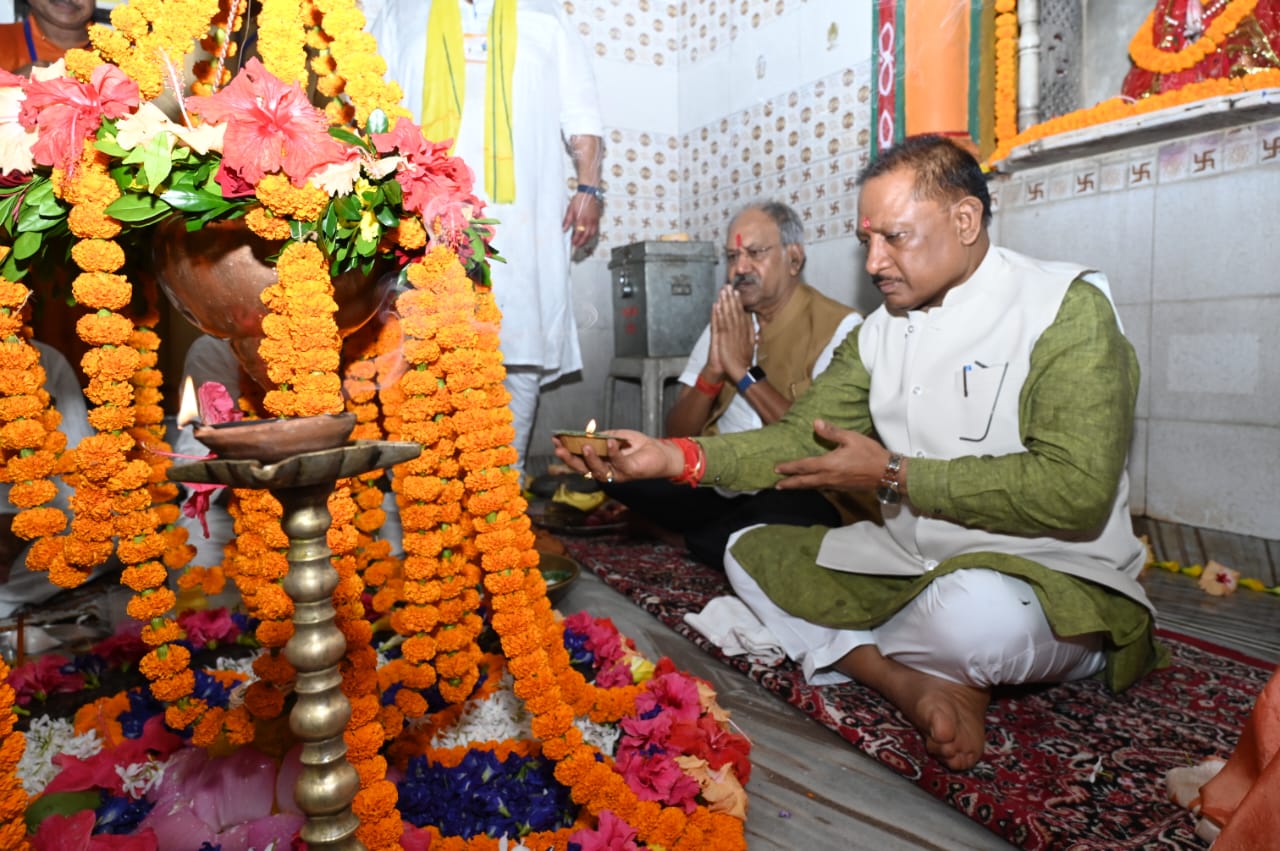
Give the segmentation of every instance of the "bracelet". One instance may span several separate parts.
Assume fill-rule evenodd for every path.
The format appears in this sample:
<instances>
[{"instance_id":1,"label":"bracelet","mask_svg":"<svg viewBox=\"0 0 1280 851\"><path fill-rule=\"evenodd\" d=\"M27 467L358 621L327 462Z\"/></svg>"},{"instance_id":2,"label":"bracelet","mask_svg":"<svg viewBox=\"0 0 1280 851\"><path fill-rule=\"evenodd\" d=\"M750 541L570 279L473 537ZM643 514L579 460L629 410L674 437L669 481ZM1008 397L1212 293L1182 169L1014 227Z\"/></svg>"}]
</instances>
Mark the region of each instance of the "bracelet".
<instances>
[{"instance_id":1,"label":"bracelet","mask_svg":"<svg viewBox=\"0 0 1280 851\"><path fill-rule=\"evenodd\" d=\"M696 379L694 387L698 391L704 395L712 399L717 398L724 385L723 381L713 384L707 381L699 374Z\"/></svg>"},{"instance_id":2,"label":"bracelet","mask_svg":"<svg viewBox=\"0 0 1280 851\"><path fill-rule=\"evenodd\" d=\"M579 183L576 188L576 192L590 195L600 202L604 203L604 192L600 187L587 184Z\"/></svg>"},{"instance_id":3,"label":"bracelet","mask_svg":"<svg viewBox=\"0 0 1280 851\"><path fill-rule=\"evenodd\" d=\"M677 446L681 451L684 458L684 466L682 472L671 480L674 484L687 484L693 487L697 487L705 471L705 455L700 445L689 438L674 438L667 441Z\"/></svg>"}]
</instances>

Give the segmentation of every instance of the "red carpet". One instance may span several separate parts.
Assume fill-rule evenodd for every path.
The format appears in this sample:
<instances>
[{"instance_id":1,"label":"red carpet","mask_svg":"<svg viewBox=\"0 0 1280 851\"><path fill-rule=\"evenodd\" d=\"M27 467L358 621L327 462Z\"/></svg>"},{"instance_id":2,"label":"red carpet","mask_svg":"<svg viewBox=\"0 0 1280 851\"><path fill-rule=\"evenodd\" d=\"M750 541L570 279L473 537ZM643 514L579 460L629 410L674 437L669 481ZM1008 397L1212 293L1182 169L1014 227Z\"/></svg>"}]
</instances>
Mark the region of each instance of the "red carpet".
<instances>
[{"instance_id":1,"label":"red carpet","mask_svg":"<svg viewBox=\"0 0 1280 851\"><path fill-rule=\"evenodd\" d=\"M609 537L565 540L571 555L621 593L690 640L848 740L854 747L908 778L1006 840L1025 849L1111 850L1125 848L1204 849L1189 813L1164 799L1163 778L1168 769L1230 754L1245 719L1274 667L1227 650L1166 632L1160 635L1173 653L1173 664L1117 696L1095 681L998 692L987 714L988 739L985 759L971 772L954 773L927 757L920 737L895 709L874 692L857 685L814 687L806 685L798 668L788 662L770 669L725 656L682 620L684 613L700 610L707 600L730 591L723 575L693 561L670 547Z\"/></svg>"}]
</instances>

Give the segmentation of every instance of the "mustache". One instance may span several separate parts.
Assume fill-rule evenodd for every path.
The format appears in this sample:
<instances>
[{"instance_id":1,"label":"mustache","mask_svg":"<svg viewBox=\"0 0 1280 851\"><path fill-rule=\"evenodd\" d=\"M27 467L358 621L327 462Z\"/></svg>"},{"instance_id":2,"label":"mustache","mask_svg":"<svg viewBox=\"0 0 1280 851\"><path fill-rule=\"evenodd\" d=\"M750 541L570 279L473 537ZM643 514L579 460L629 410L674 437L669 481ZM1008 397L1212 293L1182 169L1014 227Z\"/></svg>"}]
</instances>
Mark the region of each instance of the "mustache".
<instances>
[{"instance_id":1,"label":"mustache","mask_svg":"<svg viewBox=\"0 0 1280 851\"><path fill-rule=\"evenodd\" d=\"M730 281L731 285L737 288L745 284L759 284L759 277L750 273L741 273L734 276Z\"/></svg>"},{"instance_id":2,"label":"mustache","mask_svg":"<svg viewBox=\"0 0 1280 851\"><path fill-rule=\"evenodd\" d=\"M871 275L872 284L878 287L883 283L896 283L900 281L900 279L883 275Z\"/></svg>"}]
</instances>

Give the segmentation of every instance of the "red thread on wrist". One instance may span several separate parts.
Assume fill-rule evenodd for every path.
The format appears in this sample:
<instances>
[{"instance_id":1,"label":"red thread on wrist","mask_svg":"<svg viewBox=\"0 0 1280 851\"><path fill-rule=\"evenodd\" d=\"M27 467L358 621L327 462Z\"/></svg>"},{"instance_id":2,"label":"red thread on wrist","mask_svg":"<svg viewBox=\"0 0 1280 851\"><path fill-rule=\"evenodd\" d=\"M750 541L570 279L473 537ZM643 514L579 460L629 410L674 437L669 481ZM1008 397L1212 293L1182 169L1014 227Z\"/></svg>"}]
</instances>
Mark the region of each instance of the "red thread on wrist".
<instances>
[{"instance_id":1,"label":"red thread on wrist","mask_svg":"<svg viewBox=\"0 0 1280 851\"><path fill-rule=\"evenodd\" d=\"M723 387L724 383L723 381L713 384L707 381L700 375L698 375L694 384L695 389L704 395L712 399L717 398Z\"/></svg>"},{"instance_id":2,"label":"red thread on wrist","mask_svg":"<svg viewBox=\"0 0 1280 851\"><path fill-rule=\"evenodd\" d=\"M675 484L686 484L696 488L700 482L705 471L705 455L700 445L689 438L673 438L668 441L676 446L681 450L684 461L683 469L679 475L671 479Z\"/></svg>"}]
</instances>

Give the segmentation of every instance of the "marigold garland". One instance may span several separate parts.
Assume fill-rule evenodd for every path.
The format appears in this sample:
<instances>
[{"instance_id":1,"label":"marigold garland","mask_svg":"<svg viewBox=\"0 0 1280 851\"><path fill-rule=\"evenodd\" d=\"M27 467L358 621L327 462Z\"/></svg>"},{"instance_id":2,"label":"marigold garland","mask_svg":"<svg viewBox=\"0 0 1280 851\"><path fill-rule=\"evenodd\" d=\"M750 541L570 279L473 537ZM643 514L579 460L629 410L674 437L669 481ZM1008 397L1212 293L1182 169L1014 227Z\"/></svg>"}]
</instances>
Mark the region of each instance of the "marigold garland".
<instances>
[{"instance_id":1,"label":"marigold garland","mask_svg":"<svg viewBox=\"0 0 1280 851\"><path fill-rule=\"evenodd\" d=\"M997 166L999 162L1007 158L1014 148L1051 136L1211 98L1280 86L1280 69L1269 69L1240 77L1225 79L1216 78L1186 85L1173 91L1152 95L1137 101L1130 102L1118 97L1107 100L1091 108L1068 113L1030 127L1000 144L990 157L989 165Z\"/></svg>"},{"instance_id":2,"label":"marigold garland","mask_svg":"<svg viewBox=\"0 0 1280 851\"><path fill-rule=\"evenodd\" d=\"M570 834L607 808L629 822L647 844L672 848L741 848L742 824L698 808L693 814L639 800L611 764L581 739L574 716L614 721L633 709L642 687L598 689L573 670L541 578L518 482L497 333L501 318L490 291L473 286L451 248L428 246L433 234L417 219L404 219L387 237L406 251L431 250L407 272L412 289L400 296L401 322L382 323L385 335L350 358L343 374L328 261L311 241L294 241L288 221L308 223L324 210L324 193L270 174L254 188L261 205L246 212L253 231L287 241L276 262L277 282L262 297L269 310L260 351L274 386L260 400L240 399L242 409L281 417L331 413L346 407L357 415L359 439L388 435L421 443L422 456L396 470L392 482L400 503L406 556L399 571L378 535L385 517L374 475L341 483L331 498L329 544L340 580L334 594L335 622L348 641L341 672L353 715L343 737L362 784L352 808L361 819L360 837L369 849L399 847L400 822L381 747L429 709L420 691L434 684L455 708L475 692L483 660L477 644L482 589L490 595L494 621L541 743L527 746L556 761L556 772L585 806L573 828L525 837L526 843L566 845ZM0 402L0 450L8 451L6 476L28 476L17 483L17 497L32 504L27 525L40 531L40 559L64 579L107 555L118 536L126 583L136 591L128 612L144 622L143 637L152 648L141 665L157 698L167 702L166 720L203 746L253 741L256 723L279 717L295 673L280 651L292 633L292 604L279 585L288 567L278 502L262 491L232 493L236 536L221 567L187 569L178 587L214 589L224 574L235 579L247 608L261 619L256 635L263 647L241 707L227 712L192 696L194 676L172 611L176 598L165 582L169 570L182 570L190 559L159 453L164 447L153 316L123 315L132 294L114 238L122 228L104 212L116 187L88 145L78 174L53 177L71 208L77 299L94 310L77 325L81 337L96 348L86 360L96 434L69 463L57 458L55 423L21 365ZM304 80L308 59L336 122L382 109L393 123L404 112L354 0L263 0L258 49L268 69L283 80ZM197 37L219 65L197 65L207 92L221 86L232 34L244 24L243 0L137 0L112 12L113 29L94 27L89 51L73 51L68 65L84 80L103 59L119 65L151 99ZM404 658L378 669L362 599L366 586L403 640ZM54 519L36 513L58 470L77 488L72 532L58 548ZM435 837L440 848L494 849L495 838ZM0 358L29 366L31 354L4 337ZM0 296L26 300L25 288L0 280ZM407 373L390 356L403 332ZM386 707L378 697L394 684L403 686Z\"/></svg>"},{"instance_id":3,"label":"marigold garland","mask_svg":"<svg viewBox=\"0 0 1280 851\"><path fill-rule=\"evenodd\" d=\"M14 710L15 693L7 681L10 671L4 660L0 658L0 848L13 849L29 849L25 818L29 798L17 774L17 766L25 747L25 736L15 729L17 716Z\"/></svg>"},{"instance_id":4,"label":"marigold garland","mask_svg":"<svg viewBox=\"0 0 1280 851\"><path fill-rule=\"evenodd\" d=\"M1213 19L1200 37L1177 51L1166 50L1155 42L1154 29L1156 9L1151 12L1138 29L1129 45L1129 54L1136 66L1158 74L1168 74L1190 69L1218 50L1227 37L1231 35L1245 18L1252 15L1257 5L1257 0L1229 0L1226 5Z\"/></svg>"}]
</instances>

